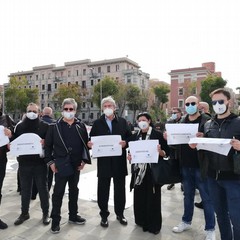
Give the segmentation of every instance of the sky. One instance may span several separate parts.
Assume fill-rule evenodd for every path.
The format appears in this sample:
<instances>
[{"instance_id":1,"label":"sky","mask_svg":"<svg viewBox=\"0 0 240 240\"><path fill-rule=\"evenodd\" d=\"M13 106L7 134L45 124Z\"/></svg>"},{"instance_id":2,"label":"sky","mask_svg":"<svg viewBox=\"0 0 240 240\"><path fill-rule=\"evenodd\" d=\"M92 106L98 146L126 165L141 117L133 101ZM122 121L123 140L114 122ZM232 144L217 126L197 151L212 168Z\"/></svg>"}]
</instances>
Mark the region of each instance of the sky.
<instances>
[{"instance_id":1,"label":"sky","mask_svg":"<svg viewBox=\"0 0 240 240\"><path fill-rule=\"evenodd\" d=\"M0 46L0 84L8 82L8 75L13 72L32 70L33 67L51 64L58 66L63 66L65 62L87 59L94 61L116 58L126 57L138 63L142 71L150 74L150 78L155 78L170 83L170 78L168 74L171 70L185 68L200 67L205 62L215 62L216 70L222 72L222 77L228 81L227 86L235 89L240 86L239 74L240 60L240 27L239 0L228 1L224 0L40 0L9 0L1 1L0 14L0 31L1 35Z\"/></svg>"}]
</instances>

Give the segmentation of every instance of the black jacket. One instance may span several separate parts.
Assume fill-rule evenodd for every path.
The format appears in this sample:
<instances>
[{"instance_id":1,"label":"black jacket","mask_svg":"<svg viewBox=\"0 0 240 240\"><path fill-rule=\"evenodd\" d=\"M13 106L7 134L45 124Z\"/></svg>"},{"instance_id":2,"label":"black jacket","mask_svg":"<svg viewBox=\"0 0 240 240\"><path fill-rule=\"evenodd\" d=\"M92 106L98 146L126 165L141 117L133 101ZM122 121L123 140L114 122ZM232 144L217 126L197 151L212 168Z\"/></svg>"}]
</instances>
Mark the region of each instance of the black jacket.
<instances>
[{"instance_id":1,"label":"black jacket","mask_svg":"<svg viewBox=\"0 0 240 240\"><path fill-rule=\"evenodd\" d=\"M215 178L220 179L240 179L240 175L234 174L233 171L233 156L235 153L235 151L232 147L229 152L228 156L226 156L213 152L208 151L204 151L205 158L207 159L205 166L206 168L208 163L208 175ZM206 123L204 127L204 131L205 137L214 138L228 138L232 139L234 137L240 140L240 117L232 113L228 117L224 119L220 125L218 123L216 120L216 117L210 120ZM237 153L240 154L240 152Z\"/></svg>"},{"instance_id":2,"label":"black jacket","mask_svg":"<svg viewBox=\"0 0 240 240\"><path fill-rule=\"evenodd\" d=\"M127 174L126 148L122 149L122 155L120 156L106 157L99 157L97 160L97 167L98 177L107 177L126 176ZM109 135L121 135L122 140L127 140L132 134L128 124L127 125L127 121L123 118L116 116L115 117L112 121L112 133L111 133L105 119L105 117L104 113L101 117L94 122L92 128L90 132L90 137L94 136Z\"/></svg>"},{"instance_id":3,"label":"black jacket","mask_svg":"<svg viewBox=\"0 0 240 240\"><path fill-rule=\"evenodd\" d=\"M65 157L68 153L64 145L60 124L60 121L62 121L62 118L59 118L56 123L53 123L49 125L49 127L46 138L45 143L45 160L48 165L50 165L59 157ZM82 156L79 156L79 161L81 162L82 161L88 164L91 164L91 159L87 145L88 139L88 134L85 125L75 118L75 122L74 124L75 126L81 141L83 145L83 152Z\"/></svg>"},{"instance_id":4,"label":"black jacket","mask_svg":"<svg viewBox=\"0 0 240 240\"><path fill-rule=\"evenodd\" d=\"M38 118L34 120L31 120L26 117L23 120L16 125L13 136L11 140L13 140L25 133L34 133L38 135L41 139L45 139L47 132L48 128L48 124L42 121ZM26 165L30 166L34 165L45 164L44 159L45 158L41 158L39 154L35 154L33 155L22 155L17 158L18 161L20 165Z\"/></svg>"}]
</instances>

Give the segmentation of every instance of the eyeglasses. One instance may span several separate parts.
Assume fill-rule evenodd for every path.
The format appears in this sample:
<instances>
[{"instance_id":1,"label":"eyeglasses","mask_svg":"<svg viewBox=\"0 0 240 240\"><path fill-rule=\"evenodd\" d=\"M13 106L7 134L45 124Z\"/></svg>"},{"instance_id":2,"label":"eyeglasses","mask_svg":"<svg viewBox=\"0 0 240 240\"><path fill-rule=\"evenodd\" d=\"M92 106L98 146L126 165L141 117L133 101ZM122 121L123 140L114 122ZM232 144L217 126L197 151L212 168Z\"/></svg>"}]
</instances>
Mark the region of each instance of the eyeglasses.
<instances>
[{"instance_id":1,"label":"eyeglasses","mask_svg":"<svg viewBox=\"0 0 240 240\"><path fill-rule=\"evenodd\" d=\"M37 111L33 110L29 110L26 112L31 113L29 112L37 113Z\"/></svg>"},{"instance_id":2,"label":"eyeglasses","mask_svg":"<svg viewBox=\"0 0 240 240\"><path fill-rule=\"evenodd\" d=\"M192 103L187 103L184 105L189 106L191 104L193 106L197 105L196 104L196 102L190 102Z\"/></svg>"},{"instance_id":3,"label":"eyeglasses","mask_svg":"<svg viewBox=\"0 0 240 240\"><path fill-rule=\"evenodd\" d=\"M64 111L69 111L67 110L72 111L75 109L71 108L63 108Z\"/></svg>"},{"instance_id":4,"label":"eyeglasses","mask_svg":"<svg viewBox=\"0 0 240 240\"><path fill-rule=\"evenodd\" d=\"M220 99L222 100L216 100L212 101L212 105L216 105L218 102L220 105L224 103L224 100Z\"/></svg>"}]
</instances>

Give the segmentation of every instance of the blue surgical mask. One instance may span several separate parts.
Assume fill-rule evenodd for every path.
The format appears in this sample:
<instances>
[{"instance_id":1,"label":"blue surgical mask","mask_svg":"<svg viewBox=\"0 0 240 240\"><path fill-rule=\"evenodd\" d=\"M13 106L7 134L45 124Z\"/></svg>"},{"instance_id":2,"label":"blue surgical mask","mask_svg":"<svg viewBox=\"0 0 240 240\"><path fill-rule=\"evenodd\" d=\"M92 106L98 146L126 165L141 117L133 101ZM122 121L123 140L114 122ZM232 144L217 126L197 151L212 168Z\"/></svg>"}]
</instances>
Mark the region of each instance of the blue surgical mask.
<instances>
[{"instance_id":1,"label":"blue surgical mask","mask_svg":"<svg viewBox=\"0 0 240 240\"><path fill-rule=\"evenodd\" d=\"M198 108L197 110L197 105L192 106L191 103L189 106L185 106L185 108L186 112L190 115L193 115L197 112Z\"/></svg>"},{"instance_id":2,"label":"blue surgical mask","mask_svg":"<svg viewBox=\"0 0 240 240\"><path fill-rule=\"evenodd\" d=\"M171 119L176 120L177 119L177 115L178 114L174 113L171 115Z\"/></svg>"}]
</instances>

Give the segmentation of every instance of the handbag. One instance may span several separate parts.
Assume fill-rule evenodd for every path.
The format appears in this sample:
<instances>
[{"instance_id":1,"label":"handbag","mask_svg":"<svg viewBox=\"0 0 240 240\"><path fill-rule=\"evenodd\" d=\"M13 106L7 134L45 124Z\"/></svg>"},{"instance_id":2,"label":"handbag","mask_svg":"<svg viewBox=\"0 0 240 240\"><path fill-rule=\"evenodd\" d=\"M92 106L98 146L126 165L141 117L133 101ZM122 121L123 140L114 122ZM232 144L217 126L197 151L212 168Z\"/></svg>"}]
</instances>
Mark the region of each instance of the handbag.
<instances>
[{"instance_id":1,"label":"handbag","mask_svg":"<svg viewBox=\"0 0 240 240\"><path fill-rule=\"evenodd\" d=\"M180 168L179 161L178 159L169 158L167 159L159 158L159 159L158 163L152 163L151 166L152 175L154 183L159 184L165 184L178 183L182 181L182 177Z\"/></svg>"},{"instance_id":2,"label":"handbag","mask_svg":"<svg viewBox=\"0 0 240 240\"><path fill-rule=\"evenodd\" d=\"M57 174L59 174L59 176L66 177L74 174L74 170L73 165L71 161L70 155L69 154L63 157L59 157L55 159L55 163L57 170Z\"/></svg>"}]
</instances>

